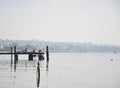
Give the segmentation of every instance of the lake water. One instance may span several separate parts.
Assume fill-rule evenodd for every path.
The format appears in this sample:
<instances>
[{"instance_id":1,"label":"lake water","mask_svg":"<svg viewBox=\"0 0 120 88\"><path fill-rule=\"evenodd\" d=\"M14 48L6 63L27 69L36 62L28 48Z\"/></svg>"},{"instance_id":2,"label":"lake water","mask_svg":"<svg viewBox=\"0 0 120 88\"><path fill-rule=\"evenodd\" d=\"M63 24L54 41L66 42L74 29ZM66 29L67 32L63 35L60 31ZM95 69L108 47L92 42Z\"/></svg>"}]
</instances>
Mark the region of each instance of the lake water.
<instances>
[{"instance_id":1,"label":"lake water","mask_svg":"<svg viewBox=\"0 0 120 88\"><path fill-rule=\"evenodd\" d=\"M39 61L40 65L40 79L39 88L120 88L120 53L115 54L111 53L50 53L50 59L48 65L46 61L47 60L41 61ZM28 57L24 55L21 55L20 54L18 63L16 65L16 70L14 70L14 66L13 64L11 68L11 64L10 55L0 55L0 88L38 88L37 85L37 62L38 62L37 58L34 58L34 61L28 61Z\"/></svg>"}]
</instances>

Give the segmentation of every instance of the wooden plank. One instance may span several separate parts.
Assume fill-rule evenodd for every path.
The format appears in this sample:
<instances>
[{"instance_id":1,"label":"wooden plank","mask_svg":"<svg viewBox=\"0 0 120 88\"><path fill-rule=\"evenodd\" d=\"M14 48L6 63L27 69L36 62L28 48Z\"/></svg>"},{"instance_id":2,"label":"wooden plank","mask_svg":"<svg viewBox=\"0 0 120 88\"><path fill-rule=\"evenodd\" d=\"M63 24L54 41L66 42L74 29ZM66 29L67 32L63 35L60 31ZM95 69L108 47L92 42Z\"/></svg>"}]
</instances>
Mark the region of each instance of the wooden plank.
<instances>
[{"instance_id":1,"label":"wooden plank","mask_svg":"<svg viewBox=\"0 0 120 88\"><path fill-rule=\"evenodd\" d=\"M1 54L14 54L12 53L0 53Z\"/></svg>"},{"instance_id":2,"label":"wooden plank","mask_svg":"<svg viewBox=\"0 0 120 88\"><path fill-rule=\"evenodd\" d=\"M43 53L33 52L21 53L16 52L17 55L18 54L45 54ZM1 54L15 54L15 53L0 53Z\"/></svg>"}]
</instances>

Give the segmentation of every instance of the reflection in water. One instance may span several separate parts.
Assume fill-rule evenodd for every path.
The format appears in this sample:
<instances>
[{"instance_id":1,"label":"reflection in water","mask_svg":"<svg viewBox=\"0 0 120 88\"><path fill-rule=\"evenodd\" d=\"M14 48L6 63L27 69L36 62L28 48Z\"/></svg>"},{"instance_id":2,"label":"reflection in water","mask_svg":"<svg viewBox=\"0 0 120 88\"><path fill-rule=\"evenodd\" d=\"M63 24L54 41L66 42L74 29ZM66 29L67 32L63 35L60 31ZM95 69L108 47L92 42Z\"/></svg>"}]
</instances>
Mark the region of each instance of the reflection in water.
<instances>
[{"instance_id":1,"label":"reflection in water","mask_svg":"<svg viewBox=\"0 0 120 88\"><path fill-rule=\"evenodd\" d=\"M13 60L13 55L11 53L11 68L12 70Z\"/></svg>"},{"instance_id":2,"label":"reflection in water","mask_svg":"<svg viewBox=\"0 0 120 88\"><path fill-rule=\"evenodd\" d=\"M14 60L14 72L16 72L16 66L18 62L19 61Z\"/></svg>"},{"instance_id":3,"label":"reflection in water","mask_svg":"<svg viewBox=\"0 0 120 88\"><path fill-rule=\"evenodd\" d=\"M120 70L120 60L119 58L120 54L116 55L108 53L102 53L104 54L98 53L88 54L84 53L80 54L76 53L71 54L65 53L60 54L56 53L54 55L53 53L51 58L52 58L49 62L45 61L42 64L42 61L39 61L40 68L39 69L41 73L40 74L40 78L36 77L37 64L38 60L36 60L35 65L35 67L33 67L34 63L33 61L23 60L25 58L26 60L26 57L24 57L18 61L18 62L16 65L16 72L14 72L14 60L12 66L12 71L8 71L10 70L10 57L8 56L4 58L1 55L0 58L0 88L44 88L75 88L99 88L97 87L106 88L120 88L120 80L119 76ZM110 59L113 59L113 61L110 61ZM69 60L69 64L68 62Z\"/></svg>"},{"instance_id":4,"label":"reflection in water","mask_svg":"<svg viewBox=\"0 0 120 88\"><path fill-rule=\"evenodd\" d=\"M39 61L35 58L33 61L23 60L16 61L14 57L13 56L13 61L9 60L10 61L4 61L3 63L3 60L0 64L1 65L4 67L4 63L6 65L8 64L10 68L10 74L6 74L6 75L10 75L10 79L6 80L10 83L6 86L10 86L8 85L12 86L8 88L16 87L17 86L19 81L18 79L23 80L25 79L27 83L28 82L32 81L30 82L34 84L30 84L33 85L35 84L36 87L39 88L43 86L44 84L44 82L41 86L40 81L42 81L40 80L45 81L41 79L41 73L40 74L41 70L40 72L41 68L40 67L44 68L43 67L47 68L43 70L43 74L44 72L47 74L43 75L45 74L42 75L44 78L44 75L46 80L45 84L45 88L48 88L48 76L49 60L45 61L41 61L41 60ZM36 76L36 80L33 78L31 77L33 77ZM33 72L36 72L36 74L33 74ZM24 85L24 81L23 83L19 82ZM25 74L26 76L26 77L23 77ZM27 82L27 79L31 79L29 80ZM26 85L24 86L28 86L30 85ZM0 70L2 68L1 66ZM7 68L6 66L5 70ZM27 74L29 75L27 76L26 73ZM27 78L28 77L30 78Z\"/></svg>"},{"instance_id":5,"label":"reflection in water","mask_svg":"<svg viewBox=\"0 0 120 88\"><path fill-rule=\"evenodd\" d=\"M13 69L11 67L10 79L11 80L10 84L13 85L11 84L16 85L16 75Z\"/></svg>"},{"instance_id":6,"label":"reflection in water","mask_svg":"<svg viewBox=\"0 0 120 88\"><path fill-rule=\"evenodd\" d=\"M36 67L36 60L32 61L33 62L29 61L23 61L18 64L18 60L17 62L14 58L14 64L11 63L11 73L12 71L14 75L11 75L12 81L15 86L16 84L15 85L16 79L16 74L15 76L17 65L17 64L21 66L23 66L23 62L24 64L24 65L26 69L25 71L27 71L28 67L31 67L27 65L30 64L28 65L32 65L32 67ZM37 88L41 87L40 86L40 64L41 63L37 62L37 67L36 76L37 84Z\"/></svg>"},{"instance_id":7,"label":"reflection in water","mask_svg":"<svg viewBox=\"0 0 120 88\"><path fill-rule=\"evenodd\" d=\"M16 60L14 58L14 72L16 72Z\"/></svg>"},{"instance_id":8,"label":"reflection in water","mask_svg":"<svg viewBox=\"0 0 120 88\"><path fill-rule=\"evenodd\" d=\"M13 77L13 83L15 86L15 82L16 80L15 81L16 77L15 74Z\"/></svg>"},{"instance_id":9,"label":"reflection in water","mask_svg":"<svg viewBox=\"0 0 120 88\"><path fill-rule=\"evenodd\" d=\"M48 71L49 65L49 61L47 61L46 64L46 71Z\"/></svg>"},{"instance_id":10,"label":"reflection in water","mask_svg":"<svg viewBox=\"0 0 120 88\"><path fill-rule=\"evenodd\" d=\"M47 76L46 83L46 88L48 88L48 76L49 64L49 60L47 60L46 65L46 78Z\"/></svg>"}]
</instances>

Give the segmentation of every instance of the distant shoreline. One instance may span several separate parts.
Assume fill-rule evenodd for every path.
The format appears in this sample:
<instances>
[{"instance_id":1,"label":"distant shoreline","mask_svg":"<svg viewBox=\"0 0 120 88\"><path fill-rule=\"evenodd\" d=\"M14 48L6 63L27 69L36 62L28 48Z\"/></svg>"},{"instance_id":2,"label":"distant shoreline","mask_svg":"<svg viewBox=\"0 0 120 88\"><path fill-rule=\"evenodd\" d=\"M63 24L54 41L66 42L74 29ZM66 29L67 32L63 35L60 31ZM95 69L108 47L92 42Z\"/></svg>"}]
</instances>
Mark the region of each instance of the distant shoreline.
<instances>
[{"instance_id":1,"label":"distant shoreline","mask_svg":"<svg viewBox=\"0 0 120 88\"><path fill-rule=\"evenodd\" d=\"M48 46L49 46L49 50L52 54L52 52L57 53L62 53L60 52L65 53L63 52L69 53L74 52L78 53L91 52L111 52L115 53L120 52L120 46L114 45L108 45L89 43L91 42L87 43L73 42L57 42L47 41L31 40L4 40L0 39L0 51L10 51L10 47L12 46L16 46L17 48L17 50L25 50L27 48L29 50L40 50L40 49L44 51L46 50L45 47Z\"/></svg>"}]
</instances>

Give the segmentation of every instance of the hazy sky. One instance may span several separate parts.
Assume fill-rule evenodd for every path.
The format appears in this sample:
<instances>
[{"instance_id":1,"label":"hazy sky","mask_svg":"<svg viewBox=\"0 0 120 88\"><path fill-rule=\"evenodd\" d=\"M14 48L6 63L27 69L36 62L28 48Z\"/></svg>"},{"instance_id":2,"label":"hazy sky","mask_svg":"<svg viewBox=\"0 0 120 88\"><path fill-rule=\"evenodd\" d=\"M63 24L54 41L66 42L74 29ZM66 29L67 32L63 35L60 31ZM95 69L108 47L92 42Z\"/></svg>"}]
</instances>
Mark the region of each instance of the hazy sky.
<instances>
[{"instance_id":1,"label":"hazy sky","mask_svg":"<svg viewBox=\"0 0 120 88\"><path fill-rule=\"evenodd\" d=\"M5 39L34 39L44 40L53 41L82 42L89 42L107 44L113 44L120 45L120 0L0 0L0 38Z\"/></svg>"}]
</instances>

